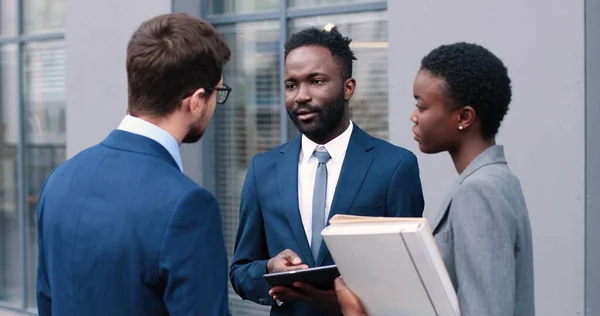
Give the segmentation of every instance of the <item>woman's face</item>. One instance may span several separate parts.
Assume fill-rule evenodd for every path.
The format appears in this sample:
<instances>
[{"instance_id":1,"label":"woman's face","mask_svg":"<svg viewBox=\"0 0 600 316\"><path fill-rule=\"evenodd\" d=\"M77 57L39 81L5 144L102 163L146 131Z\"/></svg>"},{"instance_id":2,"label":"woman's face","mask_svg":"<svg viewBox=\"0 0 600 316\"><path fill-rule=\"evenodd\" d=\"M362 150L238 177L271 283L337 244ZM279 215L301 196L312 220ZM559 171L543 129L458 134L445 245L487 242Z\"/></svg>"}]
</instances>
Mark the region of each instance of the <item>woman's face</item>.
<instances>
[{"instance_id":1,"label":"woman's face","mask_svg":"<svg viewBox=\"0 0 600 316\"><path fill-rule=\"evenodd\" d=\"M446 83L444 79L440 77L436 77L426 70L420 70L416 76L413 87L413 91L416 102L415 109L411 114L411 120L414 124L413 128L414 138L418 143L421 151L425 153L437 153L450 150L458 145L459 139L459 110L452 110L448 104L448 98L445 87Z\"/></svg>"}]
</instances>

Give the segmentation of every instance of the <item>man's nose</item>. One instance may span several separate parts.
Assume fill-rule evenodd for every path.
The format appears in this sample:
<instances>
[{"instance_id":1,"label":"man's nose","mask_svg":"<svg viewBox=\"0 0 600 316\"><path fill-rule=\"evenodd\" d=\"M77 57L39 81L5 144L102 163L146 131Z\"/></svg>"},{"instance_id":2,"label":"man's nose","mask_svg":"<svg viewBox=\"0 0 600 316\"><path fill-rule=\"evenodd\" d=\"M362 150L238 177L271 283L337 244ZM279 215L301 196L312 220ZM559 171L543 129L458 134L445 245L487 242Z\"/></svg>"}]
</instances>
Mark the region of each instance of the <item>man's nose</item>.
<instances>
[{"instance_id":1,"label":"man's nose","mask_svg":"<svg viewBox=\"0 0 600 316\"><path fill-rule=\"evenodd\" d=\"M298 88L298 93L296 96L294 101L299 104L306 103L310 101L311 99L311 97L307 88L305 85L300 85Z\"/></svg>"}]
</instances>

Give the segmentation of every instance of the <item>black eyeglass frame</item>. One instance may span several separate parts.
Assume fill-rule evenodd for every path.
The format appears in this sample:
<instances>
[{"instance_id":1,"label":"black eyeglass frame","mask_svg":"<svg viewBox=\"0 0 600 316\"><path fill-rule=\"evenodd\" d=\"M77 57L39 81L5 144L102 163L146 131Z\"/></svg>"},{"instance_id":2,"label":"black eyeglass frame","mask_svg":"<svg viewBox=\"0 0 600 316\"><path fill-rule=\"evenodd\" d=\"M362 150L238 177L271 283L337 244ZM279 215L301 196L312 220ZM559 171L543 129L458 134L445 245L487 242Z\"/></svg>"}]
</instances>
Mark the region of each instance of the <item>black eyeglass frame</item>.
<instances>
[{"instance_id":1,"label":"black eyeglass frame","mask_svg":"<svg viewBox=\"0 0 600 316\"><path fill-rule=\"evenodd\" d=\"M221 99L223 100L219 100L219 94L217 94L217 98L216 102L219 104L224 104L227 100L231 91L233 89L225 84L223 84L219 87L204 87L205 91L209 92L212 91L216 91L217 93L222 92L226 93L225 94L225 96Z\"/></svg>"}]
</instances>

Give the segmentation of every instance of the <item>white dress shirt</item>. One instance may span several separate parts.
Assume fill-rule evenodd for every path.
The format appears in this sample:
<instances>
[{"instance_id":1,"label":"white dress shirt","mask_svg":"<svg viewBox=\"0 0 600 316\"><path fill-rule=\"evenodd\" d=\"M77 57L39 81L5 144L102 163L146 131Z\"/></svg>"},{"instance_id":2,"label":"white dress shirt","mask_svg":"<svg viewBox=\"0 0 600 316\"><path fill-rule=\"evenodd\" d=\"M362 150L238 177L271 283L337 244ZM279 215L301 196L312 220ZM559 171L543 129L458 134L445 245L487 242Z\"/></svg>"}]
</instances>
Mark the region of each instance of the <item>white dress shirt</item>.
<instances>
[{"instance_id":1,"label":"white dress shirt","mask_svg":"<svg viewBox=\"0 0 600 316\"><path fill-rule=\"evenodd\" d=\"M179 149L179 145L177 141L170 133L151 123L141 119L126 114L118 128L120 130L125 131L149 138L157 142L165 148L170 154L178 165L179 169L183 172L182 163Z\"/></svg>"},{"instance_id":2,"label":"white dress shirt","mask_svg":"<svg viewBox=\"0 0 600 316\"><path fill-rule=\"evenodd\" d=\"M314 185L318 160L313 154L317 146L324 146L332 158L326 163L327 171L327 187L325 213L324 221L329 215L331 205L334 195L353 128L353 124L351 121L349 127L340 135L326 144L322 145L317 144L303 135L301 141L301 149L298 162L298 198L300 213L306 236L310 246L312 237L313 197Z\"/></svg>"}]
</instances>

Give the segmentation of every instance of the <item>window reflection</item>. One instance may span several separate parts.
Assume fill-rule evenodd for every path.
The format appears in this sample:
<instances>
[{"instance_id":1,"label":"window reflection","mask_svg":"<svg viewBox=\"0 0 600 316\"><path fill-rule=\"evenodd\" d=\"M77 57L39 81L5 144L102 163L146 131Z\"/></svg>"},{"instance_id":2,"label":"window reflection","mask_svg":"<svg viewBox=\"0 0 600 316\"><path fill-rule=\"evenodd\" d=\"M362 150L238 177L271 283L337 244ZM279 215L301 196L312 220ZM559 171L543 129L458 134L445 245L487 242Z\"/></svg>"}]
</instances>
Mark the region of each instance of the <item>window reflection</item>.
<instances>
[{"instance_id":1,"label":"window reflection","mask_svg":"<svg viewBox=\"0 0 600 316\"><path fill-rule=\"evenodd\" d=\"M277 11L279 6L279 0L211 0L210 2L209 9L211 14L219 15L222 14L245 13L252 13L268 11Z\"/></svg>"},{"instance_id":2,"label":"window reflection","mask_svg":"<svg viewBox=\"0 0 600 316\"><path fill-rule=\"evenodd\" d=\"M65 159L65 122L65 50L63 41L47 41L49 42L28 43L23 48L23 61L25 121L26 150L25 157L27 229L28 277L28 300L30 307L35 307L35 285L37 265L37 243L36 214L37 198L44 180L56 166Z\"/></svg>"},{"instance_id":3,"label":"window reflection","mask_svg":"<svg viewBox=\"0 0 600 316\"><path fill-rule=\"evenodd\" d=\"M16 81L18 68L16 45L0 46L0 302L18 307L22 302L22 273L23 265L21 260L18 205L17 168L17 151L19 130L18 121L18 89Z\"/></svg>"},{"instance_id":4,"label":"window reflection","mask_svg":"<svg viewBox=\"0 0 600 316\"><path fill-rule=\"evenodd\" d=\"M310 7L326 6L331 5L341 5L339 4L345 5L357 3L382 2L380 0L287 0L288 7L299 7L303 8Z\"/></svg>"},{"instance_id":5,"label":"window reflection","mask_svg":"<svg viewBox=\"0 0 600 316\"><path fill-rule=\"evenodd\" d=\"M65 0L23 0L23 29L25 33L31 33L43 31L48 31L63 30L65 23Z\"/></svg>"},{"instance_id":6,"label":"window reflection","mask_svg":"<svg viewBox=\"0 0 600 316\"><path fill-rule=\"evenodd\" d=\"M217 107L211 124L214 128L211 149L214 174L214 192L220 204L223 221L223 226L229 261L231 262L239 218L240 193L246 170L252 157L261 152L272 149L280 143L279 50L279 21L267 21L224 26L218 28L232 49L232 60L225 66L224 81L234 89L225 105ZM249 301L243 301L230 288L230 303L232 315L268 315L268 308Z\"/></svg>"},{"instance_id":7,"label":"window reflection","mask_svg":"<svg viewBox=\"0 0 600 316\"><path fill-rule=\"evenodd\" d=\"M16 30L17 24L16 20L17 4L17 0L0 0L0 35L8 35L8 36L16 34Z\"/></svg>"}]
</instances>

